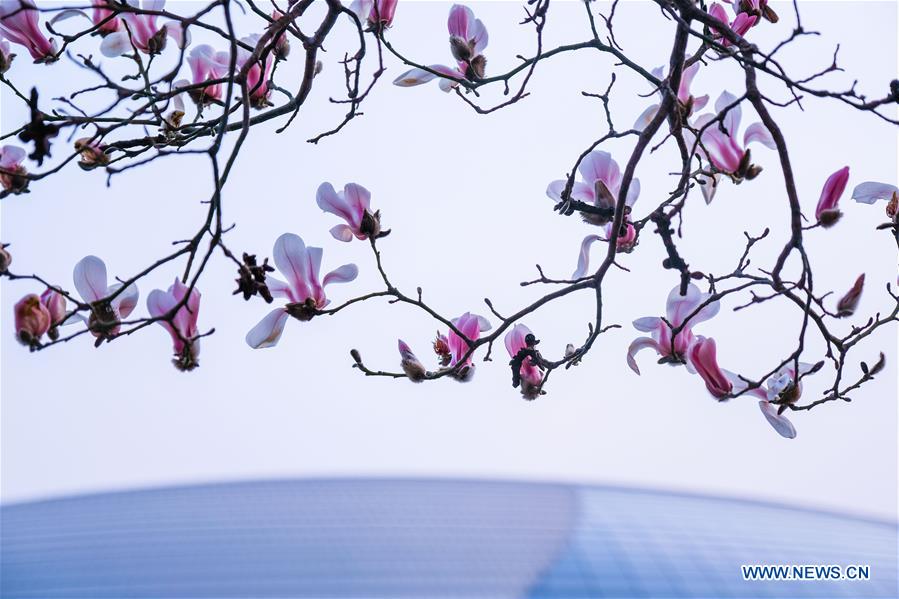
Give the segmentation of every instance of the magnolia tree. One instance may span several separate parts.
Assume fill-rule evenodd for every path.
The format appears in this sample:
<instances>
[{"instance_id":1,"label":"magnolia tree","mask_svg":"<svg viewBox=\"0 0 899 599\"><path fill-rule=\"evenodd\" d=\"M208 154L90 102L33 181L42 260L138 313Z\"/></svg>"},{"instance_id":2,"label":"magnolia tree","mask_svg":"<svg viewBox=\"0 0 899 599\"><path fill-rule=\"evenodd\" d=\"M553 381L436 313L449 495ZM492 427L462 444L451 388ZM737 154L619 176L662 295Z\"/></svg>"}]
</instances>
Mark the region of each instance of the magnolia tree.
<instances>
[{"instance_id":1,"label":"magnolia tree","mask_svg":"<svg viewBox=\"0 0 899 599\"><path fill-rule=\"evenodd\" d=\"M796 3L780 17L765 0L732 0L731 4L688 0L656 0L659 32L672 32L664 67L633 61L617 42L613 27L617 5L583 2L583 18L591 35L576 43L546 48L542 32L553 14L549 0L523 1L521 25L533 31L536 49L506 72L492 73L487 62L488 27L469 6L453 5L447 16L446 65L390 42L395 18L404 8L395 0L270 0L223 0L167 6L165 0L94 0L91 6L36 5L32 0L0 0L0 80L29 110L30 118L1 133L7 143L0 151L2 198L40 191L43 180L75 166L111 177L164 158L175 168L179 157L199 154L208 158L212 174L206 214L193 235L150 264L134 264L132 274L111 281L102 258L88 255L75 264L71 283L15 271L14 248L3 246L0 271L7 280L22 282L24 295L14 307L15 336L28 350L43 351L65 342L111 344L160 324L172 338L175 368L188 372L199 366L201 340L215 331L202 321L200 292L207 264L214 258L234 263L237 290L255 311L273 305L244 340L253 348L274 348L286 328L377 300L411 305L437 322L437 337L398 340L397 368L368 364L352 349L353 366L367 376L404 378L417 384L447 377L464 383L474 378L476 361L487 360L500 340L509 354L510 385L531 401L546 393L551 373L585 363L611 323L603 308L607 274L641 244L659 243L667 256L659 266L676 283L655 314L632 322L639 335L621 351L621 364L640 374L639 359L686 368L718 402L751 395L775 430L789 439L797 435L789 415L849 397L884 368L884 354L864 343L874 331L899 319L899 298L889 281L858 280L848 289L818 289L803 239L810 235L840 236L841 202L851 178L851 164L812 182L822 190L816 205L799 199L788 142L778 124L777 112L810 96L835 102L894 127L899 81L867 82L875 97L866 97L854 86L839 92L818 84L826 74L841 70L836 59L822 71L796 74L781 61L781 50L807 34ZM406 88L430 83L484 116L526 99L533 74L549 57L590 50L614 57L616 68L643 78L655 95L631 99L647 106L632 127L616 123L608 106L617 74L597 98L603 107L606 127L588 147L571 147L571 170L546 186L547 212L582 219L585 231L574 272L567 278L540 276L521 285L546 287L544 296L503 315L486 299L482 316L470 305L442 314L425 301L421 290L402 290L393 284L380 256L390 248L388 226L362 183L320 184L315 201L336 223L330 232L337 242L367 244L382 285L375 289L356 289L340 304L329 301L329 284L354 282L359 268L349 263L322 274L323 249L309 246L291 231L275 239L270 260L229 246L222 216L224 192L244 142L257 125L276 120L283 131L300 114L323 66L320 57L336 26L355 29L354 47L338 49L346 87L329 100L346 108L344 117L308 141L315 144L350 125L388 68L400 73L392 84ZM766 164L764 176L778 178L785 210L785 242L773 264L755 264L752 252L770 230L745 234L745 246L729 273L711 275L680 253L684 205L725 201L729 190L764 175L750 152L756 143L775 150L779 164ZM772 356L765 373L731 372L718 363L713 319L725 297L748 317L759 304L778 302L794 306L799 337L787 355ZM566 347L544 347L525 323L536 310L552 310L558 299L583 292L596 300L586 338ZM641 185L633 173L647 155L666 144L680 157L658 176L676 175L673 190L658 203L637 205ZM851 199L887 207L880 233L899 239L897 187L889 182L854 182ZM55 99L41 95L41 84L16 77L17 65L26 59L45 64L47 78L62 70L80 71L82 85ZM716 100L691 92L691 81L709 65L723 60L737 65L744 77L738 89L718 90ZM140 280L158 269L179 273L169 288L151 290L141 305ZM782 30L782 42L765 51L752 42L758 28ZM873 315L855 314L864 290L875 295L881 310ZM803 397L805 377L827 377L820 397ZM627 140L630 150L613 157L605 148L611 140ZM300 78L281 76L284 60L302 64ZM485 103L481 91L498 86L504 98L498 104ZM428 343L435 355L424 361L414 353ZM754 112L760 120L743 127L742 110ZM600 242L601 261L590 263L591 247ZM216 43L192 44L198 31ZM788 102L772 99L773 92L786 92Z\"/></svg>"}]
</instances>

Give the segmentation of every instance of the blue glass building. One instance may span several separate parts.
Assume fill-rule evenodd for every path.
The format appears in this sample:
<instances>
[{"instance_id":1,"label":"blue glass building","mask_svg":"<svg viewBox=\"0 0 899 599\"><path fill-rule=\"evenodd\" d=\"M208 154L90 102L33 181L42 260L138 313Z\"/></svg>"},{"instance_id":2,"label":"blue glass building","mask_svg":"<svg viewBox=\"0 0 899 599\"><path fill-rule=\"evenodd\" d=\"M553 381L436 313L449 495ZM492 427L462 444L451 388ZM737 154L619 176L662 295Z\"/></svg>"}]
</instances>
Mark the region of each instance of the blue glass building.
<instances>
[{"instance_id":1,"label":"blue glass building","mask_svg":"<svg viewBox=\"0 0 899 599\"><path fill-rule=\"evenodd\" d=\"M623 488L501 482L432 480L300 480L209 485L102 494L3 506L0 584L3 598L248 597L708 597L897 597L897 524L761 503ZM870 566L870 580L764 582L743 580L741 564L857 564Z\"/></svg>"}]
</instances>

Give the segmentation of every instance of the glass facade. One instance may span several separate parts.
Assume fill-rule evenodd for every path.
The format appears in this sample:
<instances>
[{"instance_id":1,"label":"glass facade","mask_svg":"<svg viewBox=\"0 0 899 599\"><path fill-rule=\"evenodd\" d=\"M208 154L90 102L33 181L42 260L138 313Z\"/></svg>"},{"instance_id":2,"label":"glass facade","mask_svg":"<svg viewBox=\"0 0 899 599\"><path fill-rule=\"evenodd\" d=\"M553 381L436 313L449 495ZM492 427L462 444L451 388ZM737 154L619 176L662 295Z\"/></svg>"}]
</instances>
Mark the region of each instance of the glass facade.
<instances>
[{"instance_id":1,"label":"glass facade","mask_svg":"<svg viewBox=\"0 0 899 599\"><path fill-rule=\"evenodd\" d=\"M775 505L691 495L609 487L480 481L378 480L303 480L235 483L110 493L3 506L0 578L3 598L106 597L543 597L897 597L897 524ZM869 565L870 580L743 581L742 564Z\"/></svg>"}]
</instances>

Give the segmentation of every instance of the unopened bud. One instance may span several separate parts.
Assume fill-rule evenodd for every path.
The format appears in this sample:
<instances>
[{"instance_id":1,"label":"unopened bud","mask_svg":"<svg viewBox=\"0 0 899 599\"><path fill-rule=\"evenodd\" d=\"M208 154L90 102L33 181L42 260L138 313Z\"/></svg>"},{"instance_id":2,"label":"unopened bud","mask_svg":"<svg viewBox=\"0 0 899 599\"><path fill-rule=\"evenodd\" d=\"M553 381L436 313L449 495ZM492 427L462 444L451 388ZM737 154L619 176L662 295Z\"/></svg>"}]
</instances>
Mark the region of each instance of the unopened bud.
<instances>
[{"instance_id":1,"label":"unopened bud","mask_svg":"<svg viewBox=\"0 0 899 599\"><path fill-rule=\"evenodd\" d=\"M841 317L851 316L855 311L862 295L865 279L864 273L857 278L853 287L838 301L836 316Z\"/></svg>"},{"instance_id":2,"label":"unopened bud","mask_svg":"<svg viewBox=\"0 0 899 599\"><path fill-rule=\"evenodd\" d=\"M5 273L8 269L12 261L12 257L6 248L10 245L1 243L0 244L0 273Z\"/></svg>"},{"instance_id":3,"label":"unopened bud","mask_svg":"<svg viewBox=\"0 0 899 599\"><path fill-rule=\"evenodd\" d=\"M14 319L17 339L25 345L34 346L38 344L41 337L49 330L51 323L51 315L36 294L28 294L14 305Z\"/></svg>"}]
</instances>

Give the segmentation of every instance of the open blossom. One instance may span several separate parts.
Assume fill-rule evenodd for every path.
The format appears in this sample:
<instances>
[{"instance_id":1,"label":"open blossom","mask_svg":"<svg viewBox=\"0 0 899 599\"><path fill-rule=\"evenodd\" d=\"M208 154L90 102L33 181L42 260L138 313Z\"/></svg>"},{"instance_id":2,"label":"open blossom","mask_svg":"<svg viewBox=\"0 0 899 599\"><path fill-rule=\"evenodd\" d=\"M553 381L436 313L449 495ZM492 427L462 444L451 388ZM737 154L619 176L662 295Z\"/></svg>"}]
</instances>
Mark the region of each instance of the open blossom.
<instances>
[{"instance_id":1,"label":"open blossom","mask_svg":"<svg viewBox=\"0 0 899 599\"><path fill-rule=\"evenodd\" d=\"M187 59L192 75L192 81L180 80L173 85L177 88L189 86L223 78L226 74L230 61L228 52L216 52L212 46L203 44L193 48ZM188 94L193 102L199 106L205 106L221 100L223 87L221 83L214 83L203 87L189 89Z\"/></svg>"},{"instance_id":2,"label":"open blossom","mask_svg":"<svg viewBox=\"0 0 899 599\"><path fill-rule=\"evenodd\" d=\"M705 383L707 390L718 400L727 398L733 388L733 384L725 372L718 366L716 345L714 339L697 336L693 343L689 347L687 355L688 362Z\"/></svg>"},{"instance_id":3,"label":"open blossom","mask_svg":"<svg viewBox=\"0 0 899 599\"><path fill-rule=\"evenodd\" d=\"M28 294L16 303L14 307L14 323L17 339L25 345L33 346L38 344L40 339L50 328L52 322L50 313L47 308L41 301L40 297L35 294Z\"/></svg>"},{"instance_id":4,"label":"open blossom","mask_svg":"<svg viewBox=\"0 0 899 599\"><path fill-rule=\"evenodd\" d=\"M680 295L680 285L676 286L669 294L666 307L666 319L674 328L684 326L672 340L672 330L661 317L646 317L635 320L633 324L636 329L651 333L652 337L640 337L634 340L629 347L627 355L627 363L634 372L641 374L635 359L635 355L644 348L652 348L662 357L662 361L673 363L686 363L689 370L693 368L687 358L687 351L695 339L691 328L701 322L708 320L717 314L720 308L719 301L714 301L706 305L710 295L701 292L693 283L687 285L687 295ZM686 321L701 305L704 306L687 321Z\"/></svg>"},{"instance_id":5,"label":"open blossom","mask_svg":"<svg viewBox=\"0 0 899 599\"><path fill-rule=\"evenodd\" d=\"M161 53L165 48L168 36L172 38L179 48L185 48L189 43L189 34L178 21L171 21L161 24L157 23L157 15L126 12L121 14L123 24L118 30L107 35L101 44L100 49L102 54L108 57L116 57L127 53L132 50L132 46L143 53L152 55ZM139 5L137 0L131 0L127 3L135 9L158 12L165 8L166 0L142 0Z\"/></svg>"},{"instance_id":6,"label":"open blossom","mask_svg":"<svg viewBox=\"0 0 899 599\"><path fill-rule=\"evenodd\" d=\"M522 396L529 400L535 399L541 394L540 386L543 380L543 373L532 357L526 356L522 362L518 372L520 380ZM521 350L532 347L528 342L534 343L533 335L528 327L522 324L516 324L505 336L504 343L510 356L515 359Z\"/></svg>"},{"instance_id":7,"label":"open blossom","mask_svg":"<svg viewBox=\"0 0 899 599\"><path fill-rule=\"evenodd\" d=\"M483 78L485 74L486 60L483 54L488 42L488 34L486 28L480 20L475 17L471 9L462 5L453 5L449 13L448 24L451 51L457 62L457 68L438 64L429 65L428 69L414 68L402 74L394 81L395 85L406 87L420 85L429 81L438 76L435 72L443 75L439 82L440 89L447 93L458 86L458 80L474 80Z\"/></svg>"},{"instance_id":8,"label":"open blossom","mask_svg":"<svg viewBox=\"0 0 899 599\"><path fill-rule=\"evenodd\" d=\"M171 320L159 320L158 323L166 329L172 337L174 356L173 363L178 370L185 371L191 371L199 365L198 358L200 350L200 342L197 324L201 296L199 291L195 288L188 293L188 286L176 278L172 286L166 291L157 289L152 291L147 298L148 310L152 318L161 318L168 314L181 302L185 302L175 313Z\"/></svg>"},{"instance_id":9,"label":"open blossom","mask_svg":"<svg viewBox=\"0 0 899 599\"><path fill-rule=\"evenodd\" d=\"M451 328L444 339L445 346L449 357L447 365L452 368L462 365L452 376L462 382L467 382L473 377L475 369L471 356L463 361L464 356L469 352L469 344ZM472 342L476 341L482 332L490 330L491 326L487 319L477 314L468 312L451 321L457 330ZM435 352L439 344L435 342Z\"/></svg>"},{"instance_id":10,"label":"open blossom","mask_svg":"<svg viewBox=\"0 0 899 599\"><path fill-rule=\"evenodd\" d=\"M0 0L0 30L6 39L27 49L35 62L52 62L57 59L55 55L57 50L55 40L49 40L41 31L39 25L39 13L33 0Z\"/></svg>"},{"instance_id":11,"label":"open blossom","mask_svg":"<svg viewBox=\"0 0 899 599\"><path fill-rule=\"evenodd\" d=\"M11 51L9 42L5 39L1 29L0 32L0 74L6 73L10 67L15 55Z\"/></svg>"},{"instance_id":12,"label":"open blossom","mask_svg":"<svg viewBox=\"0 0 899 599\"><path fill-rule=\"evenodd\" d=\"M27 189L29 181L27 177L28 173L22 163L26 156L25 150L17 146L5 145L0 148L0 184L6 192L17 194L23 192Z\"/></svg>"},{"instance_id":13,"label":"open blossom","mask_svg":"<svg viewBox=\"0 0 899 599\"><path fill-rule=\"evenodd\" d=\"M798 378L792 361L768 378L764 387L752 389L748 393L760 398L759 405L761 411L771 426L783 437L792 439L796 437L797 433L792 423L783 415L790 405L795 404L800 398L802 394L802 385L799 378L815 370L815 365L799 362L799 376ZM746 383L733 375L728 373L734 383L735 393L746 388Z\"/></svg>"},{"instance_id":14,"label":"open blossom","mask_svg":"<svg viewBox=\"0 0 899 599\"><path fill-rule=\"evenodd\" d=\"M682 71L677 97L683 111L684 116L689 116L705 107L709 99L708 95L694 97L689 90L695 76L700 68L700 63L696 62ZM635 123L634 128L641 131L652 121L660 108L660 104L652 104L640 115ZM652 75L659 79L664 79L664 67L658 67L652 70Z\"/></svg>"},{"instance_id":15,"label":"open blossom","mask_svg":"<svg viewBox=\"0 0 899 599\"><path fill-rule=\"evenodd\" d=\"M98 26L97 31L104 36L117 31L121 30L121 20L118 16L113 17L115 11L111 8L113 0L93 0L92 4L93 8L92 19L93 25Z\"/></svg>"},{"instance_id":16,"label":"open blossom","mask_svg":"<svg viewBox=\"0 0 899 599\"><path fill-rule=\"evenodd\" d=\"M129 316L136 306L139 298L139 290L133 283L111 300L107 299L121 289L122 283L107 285L107 269L105 264L99 257L88 255L74 266L73 279L75 287L82 299L91 306L91 315L86 319L77 312L65 322L70 325L80 320L86 320L91 333L100 340L119 333L121 320Z\"/></svg>"},{"instance_id":17,"label":"open blossom","mask_svg":"<svg viewBox=\"0 0 899 599\"><path fill-rule=\"evenodd\" d=\"M250 103L254 108L263 108L270 105L270 94L269 81L274 60L272 51L263 51L264 61L262 65L257 59L247 70L246 79L247 89L249 93ZM241 47L237 52L236 68L240 71L244 70L246 63L252 59L253 53ZM245 43L254 48L258 47L261 37L258 33L240 39ZM223 59L228 53L219 53L219 61L228 64L227 58Z\"/></svg>"},{"instance_id":18,"label":"open blossom","mask_svg":"<svg viewBox=\"0 0 899 599\"><path fill-rule=\"evenodd\" d=\"M399 0L353 0L350 8L359 18L364 24L367 23L370 28L377 30L383 27L388 27L392 24L398 1Z\"/></svg>"},{"instance_id":19,"label":"open blossom","mask_svg":"<svg viewBox=\"0 0 899 599\"><path fill-rule=\"evenodd\" d=\"M583 220L593 225L604 225L612 220L620 191L622 176L618 164L607 151L593 151L586 156L577 167L582 181L575 181L570 194L571 199L594 205L598 208L608 211L607 214L582 213ZM550 183L546 191L546 196L560 203L567 180L557 180ZM637 178L633 178L627 192L626 203L628 213L640 194L640 183Z\"/></svg>"},{"instance_id":20,"label":"open blossom","mask_svg":"<svg viewBox=\"0 0 899 599\"><path fill-rule=\"evenodd\" d=\"M426 378L427 371L407 344L402 340L398 340L398 348L401 358L401 368L409 379L413 382L417 383L422 381Z\"/></svg>"},{"instance_id":21,"label":"open blossom","mask_svg":"<svg viewBox=\"0 0 899 599\"><path fill-rule=\"evenodd\" d=\"M757 17L744 12L739 12L731 22L726 11L718 2L712 4L708 10L709 15L729 25L730 30L739 36L745 35L757 21ZM727 47L732 43L724 36L724 32L713 26L711 28L713 37L717 39L722 46Z\"/></svg>"},{"instance_id":22,"label":"open blossom","mask_svg":"<svg viewBox=\"0 0 899 599\"><path fill-rule=\"evenodd\" d=\"M741 108L735 96L725 90L715 102L715 110L719 114L732 105L720 122L714 122L718 114L706 114L699 116L694 124L694 129L703 130L701 136L702 144L697 149L719 170L729 176L738 183L744 179L754 179L761 171L761 167L752 164L750 153L747 147L750 143L758 142L771 149L776 148L773 138L765 126L760 121L747 126L740 143L738 136L741 119ZM711 201L712 194L705 192L707 201ZM717 184L717 180L707 183L713 187Z\"/></svg>"},{"instance_id":23,"label":"open blossom","mask_svg":"<svg viewBox=\"0 0 899 599\"><path fill-rule=\"evenodd\" d=\"M819 201L817 205L815 214L817 220L822 226L827 227L831 226L837 222L842 215L838 208L838 203L846 187L849 177L849 167L846 166L830 175L823 187Z\"/></svg>"},{"instance_id":24,"label":"open blossom","mask_svg":"<svg viewBox=\"0 0 899 599\"><path fill-rule=\"evenodd\" d=\"M276 240L273 251L274 264L288 281L284 282L272 277L266 277L267 286L273 297L285 298L289 302L284 306L273 310L247 334L246 341L249 346L257 349L276 346L282 334L289 315L303 322L310 320L329 303L323 288L332 283L341 283L353 281L358 276L358 269L355 264L346 264L325 275L323 279L319 278L323 249L315 247L307 247L298 235L285 233Z\"/></svg>"},{"instance_id":25,"label":"open blossom","mask_svg":"<svg viewBox=\"0 0 899 599\"><path fill-rule=\"evenodd\" d=\"M371 193L359 184L349 183L344 186L343 192L336 192L333 186L326 182L320 185L317 191L316 198L317 205L324 211L340 217L345 220L347 224L341 224L332 228L330 232L335 239L346 242L351 241L354 236L358 239L363 240L382 236L380 224L380 211L372 212L370 208Z\"/></svg>"},{"instance_id":26,"label":"open blossom","mask_svg":"<svg viewBox=\"0 0 899 599\"><path fill-rule=\"evenodd\" d=\"M106 153L106 145L98 141L91 138L80 138L74 142L75 150L79 153L80 157L78 164L83 170L89 170L109 164L110 158Z\"/></svg>"}]
</instances>

